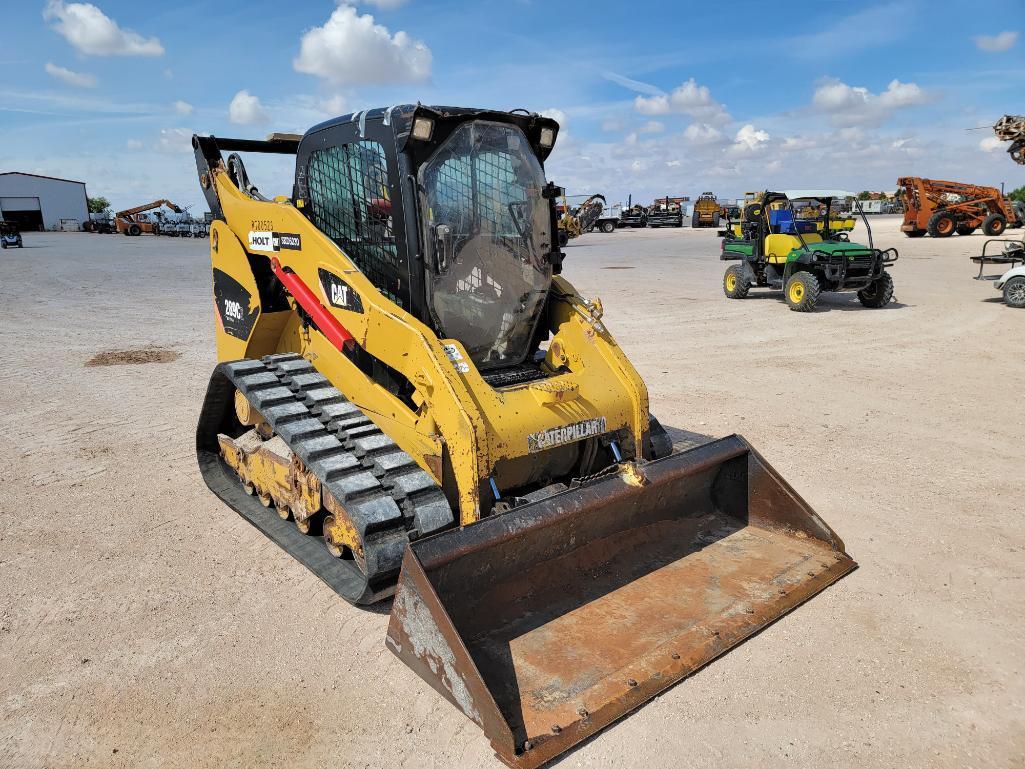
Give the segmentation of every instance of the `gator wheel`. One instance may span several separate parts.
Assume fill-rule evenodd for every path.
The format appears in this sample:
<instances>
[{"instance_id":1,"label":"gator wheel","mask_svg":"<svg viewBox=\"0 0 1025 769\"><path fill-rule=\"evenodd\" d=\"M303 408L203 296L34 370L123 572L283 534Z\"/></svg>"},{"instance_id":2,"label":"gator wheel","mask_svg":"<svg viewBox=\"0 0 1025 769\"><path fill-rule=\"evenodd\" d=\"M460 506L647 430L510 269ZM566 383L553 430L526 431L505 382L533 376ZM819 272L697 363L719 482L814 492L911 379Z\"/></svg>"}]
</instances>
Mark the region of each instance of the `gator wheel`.
<instances>
[{"instance_id":1,"label":"gator wheel","mask_svg":"<svg viewBox=\"0 0 1025 769\"><path fill-rule=\"evenodd\" d=\"M1003 288L1003 295L1005 303L1010 307L1021 308L1025 308L1025 277L1021 276L1016 276L1007 281Z\"/></svg>"},{"instance_id":2,"label":"gator wheel","mask_svg":"<svg viewBox=\"0 0 1025 769\"><path fill-rule=\"evenodd\" d=\"M973 234L976 228L976 227L968 225L959 225L955 228L958 235L965 236Z\"/></svg>"},{"instance_id":3,"label":"gator wheel","mask_svg":"<svg viewBox=\"0 0 1025 769\"><path fill-rule=\"evenodd\" d=\"M747 296L750 289L750 284L746 279L742 265L731 265L725 272L723 280L723 289L726 296L732 299L741 299Z\"/></svg>"},{"instance_id":4,"label":"gator wheel","mask_svg":"<svg viewBox=\"0 0 1025 769\"><path fill-rule=\"evenodd\" d=\"M945 238L950 236L956 231L957 221L954 215L945 211L940 211L932 215L928 222L927 229L930 236L937 238Z\"/></svg>"},{"instance_id":5,"label":"gator wheel","mask_svg":"<svg viewBox=\"0 0 1025 769\"><path fill-rule=\"evenodd\" d=\"M857 295L859 300L863 306L870 308L881 308L887 305L892 299L894 288L892 277L889 273L884 271L880 277L867 287L859 291Z\"/></svg>"},{"instance_id":6,"label":"gator wheel","mask_svg":"<svg viewBox=\"0 0 1025 769\"><path fill-rule=\"evenodd\" d=\"M1007 226L1007 220L1002 214L990 214L984 221L982 225L983 232L988 236L993 237L998 237L1005 233Z\"/></svg>"},{"instance_id":7,"label":"gator wheel","mask_svg":"<svg viewBox=\"0 0 1025 769\"><path fill-rule=\"evenodd\" d=\"M817 303L821 290L818 279L811 272L801 271L794 274L787 283L785 290L785 299L791 310L798 312L811 312Z\"/></svg>"}]
</instances>

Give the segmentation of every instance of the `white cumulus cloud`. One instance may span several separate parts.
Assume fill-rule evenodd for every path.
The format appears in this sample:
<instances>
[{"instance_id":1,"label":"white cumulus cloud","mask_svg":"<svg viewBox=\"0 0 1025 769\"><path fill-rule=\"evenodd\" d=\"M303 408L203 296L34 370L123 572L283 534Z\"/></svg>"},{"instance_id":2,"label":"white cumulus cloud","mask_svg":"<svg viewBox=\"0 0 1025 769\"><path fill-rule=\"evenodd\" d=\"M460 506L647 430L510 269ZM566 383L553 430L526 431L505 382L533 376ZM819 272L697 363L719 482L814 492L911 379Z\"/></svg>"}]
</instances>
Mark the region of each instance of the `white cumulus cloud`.
<instances>
[{"instance_id":1,"label":"white cumulus cloud","mask_svg":"<svg viewBox=\"0 0 1025 769\"><path fill-rule=\"evenodd\" d=\"M323 26L313 28L302 34L299 55L292 61L296 71L318 76L336 84L352 84L375 85L425 82L431 75L432 55L430 49L422 42L411 38L405 31L397 31L394 35L385 27L374 22L373 16L366 14L361 15L352 6L342 5L336 8Z\"/></svg>"},{"instance_id":2,"label":"white cumulus cloud","mask_svg":"<svg viewBox=\"0 0 1025 769\"><path fill-rule=\"evenodd\" d=\"M983 151L990 152L996 152L1004 149L1004 143L995 136L991 136L984 138L979 142L979 146Z\"/></svg>"},{"instance_id":3,"label":"white cumulus cloud","mask_svg":"<svg viewBox=\"0 0 1025 769\"><path fill-rule=\"evenodd\" d=\"M722 132L714 127L704 123L693 123L684 130L684 138L689 142L700 145L717 143L724 139Z\"/></svg>"},{"instance_id":4,"label":"white cumulus cloud","mask_svg":"<svg viewBox=\"0 0 1025 769\"><path fill-rule=\"evenodd\" d=\"M192 137L194 132L190 129L184 128L170 128L168 129L161 129L153 148L156 152L173 154L191 152L192 150ZM131 139L128 146L133 147Z\"/></svg>"},{"instance_id":5,"label":"white cumulus cloud","mask_svg":"<svg viewBox=\"0 0 1025 769\"><path fill-rule=\"evenodd\" d=\"M560 124L560 127L564 129L568 119L566 112L557 108L552 107L540 110L539 114L545 117L551 118Z\"/></svg>"},{"instance_id":6,"label":"white cumulus cloud","mask_svg":"<svg viewBox=\"0 0 1025 769\"><path fill-rule=\"evenodd\" d=\"M266 123L269 119L269 115L261 103L258 97L252 95L246 90L241 90L235 94L229 105L229 120L233 123L243 125L249 125Z\"/></svg>"},{"instance_id":7,"label":"white cumulus cloud","mask_svg":"<svg viewBox=\"0 0 1025 769\"><path fill-rule=\"evenodd\" d=\"M1013 47L1016 43L1019 35L1018 31L1003 31L993 35L978 35L973 38L976 45L980 50L990 53L997 53L1006 51Z\"/></svg>"},{"instance_id":8,"label":"white cumulus cloud","mask_svg":"<svg viewBox=\"0 0 1025 769\"><path fill-rule=\"evenodd\" d=\"M189 115L193 113L194 109L193 105L182 100L177 100L174 104L175 111L180 115Z\"/></svg>"},{"instance_id":9,"label":"white cumulus cloud","mask_svg":"<svg viewBox=\"0 0 1025 769\"><path fill-rule=\"evenodd\" d=\"M79 87L93 87L98 83L94 76L84 73L79 73L47 62L44 67L45 71L51 76L64 82Z\"/></svg>"},{"instance_id":10,"label":"white cumulus cloud","mask_svg":"<svg viewBox=\"0 0 1025 769\"><path fill-rule=\"evenodd\" d=\"M122 28L96 6L89 3L65 3L60 0L49 0L43 11L43 18L77 50L84 54L99 56L162 56L164 49L157 37L145 38L131 29Z\"/></svg>"},{"instance_id":11,"label":"white cumulus cloud","mask_svg":"<svg viewBox=\"0 0 1025 769\"><path fill-rule=\"evenodd\" d=\"M642 134L655 134L665 132L665 124L660 121L653 121L648 121L639 128L638 132Z\"/></svg>"},{"instance_id":12,"label":"white cumulus cloud","mask_svg":"<svg viewBox=\"0 0 1025 769\"><path fill-rule=\"evenodd\" d=\"M383 10L393 10L405 4L408 0L362 0L365 4L372 5Z\"/></svg>"},{"instance_id":13,"label":"white cumulus cloud","mask_svg":"<svg viewBox=\"0 0 1025 769\"><path fill-rule=\"evenodd\" d=\"M713 99L708 86L698 85L694 79L690 78L668 94L658 94L651 96L636 96L634 106L639 113L647 115L664 115L674 113L686 114L709 125L722 125L730 122L731 118L724 105Z\"/></svg>"},{"instance_id":14,"label":"white cumulus cloud","mask_svg":"<svg viewBox=\"0 0 1025 769\"><path fill-rule=\"evenodd\" d=\"M745 124L737 132L734 140L733 149L739 152L754 152L770 140L770 135L764 130L756 129L754 125L750 124Z\"/></svg>"},{"instance_id":15,"label":"white cumulus cloud","mask_svg":"<svg viewBox=\"0 0 1025 769\"><path fill-rule=\"evenodd\" d=\"M333 117L341 116L350 112L347 99L339 93L325 99L321 100L318 106L323 112Z\"/></svg>"},{"instance_id":16,"label":"white cumulus cloud","mask_svg":"<svg viewBox=\"0 0 1025 769\"><path fill-rule=\"evenodd\" d=\"M903 83L896 79L892 80L885 91L875 95L865 87L851 86L838 80L832 79L821 83L814 92L813 105L817 110L830 116L836 125L877 125L885 121L897 109L924 104L929 101L929 95L914 83Z\"/></svg>"}]
</instances>

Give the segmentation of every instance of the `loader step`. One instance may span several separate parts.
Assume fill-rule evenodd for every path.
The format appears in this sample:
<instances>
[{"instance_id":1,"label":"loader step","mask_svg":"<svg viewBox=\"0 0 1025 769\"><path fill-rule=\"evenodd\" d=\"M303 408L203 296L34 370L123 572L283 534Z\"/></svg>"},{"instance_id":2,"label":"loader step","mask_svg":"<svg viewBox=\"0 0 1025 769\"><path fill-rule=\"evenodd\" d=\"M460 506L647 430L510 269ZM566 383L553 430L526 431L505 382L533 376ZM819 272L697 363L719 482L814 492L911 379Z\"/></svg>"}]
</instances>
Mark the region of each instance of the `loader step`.
<instances>
[{"instance_id":1,"label":"loader step","mask_svg":"<svg viewBox=\"0 0 1025 769\"><path fill-rule=\"evenodd\" d=\"M306 360L292 353L219 364L211 378L197 430L197 455L205 482L222 500L354 605L372 603L393 594L406 542L454 525L454 515L439 485ZM325 546L322 537L304 533L244 491L235 471L219 456L217 434L240 432L234 417L234 391L239 390L328 492L344 507L362 538L366 573L353 560L334 557Z\"/></svg>"}]
</instances>

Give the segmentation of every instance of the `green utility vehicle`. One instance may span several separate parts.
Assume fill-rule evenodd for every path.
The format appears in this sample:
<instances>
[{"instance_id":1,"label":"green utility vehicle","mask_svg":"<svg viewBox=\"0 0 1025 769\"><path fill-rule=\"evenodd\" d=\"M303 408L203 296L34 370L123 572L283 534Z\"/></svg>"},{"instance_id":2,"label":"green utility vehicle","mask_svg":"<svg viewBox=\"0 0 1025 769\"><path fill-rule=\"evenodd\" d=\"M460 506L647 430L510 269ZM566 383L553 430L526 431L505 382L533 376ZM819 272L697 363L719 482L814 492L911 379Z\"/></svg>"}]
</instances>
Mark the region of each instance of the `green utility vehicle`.
<instances>
[{"instance_id":1,"label":"green utility vehicle","mask_svg":"<svg viewBox=\"0 0 1025 769\"><path fill-rule=\"evenodd\" d=\"M853 194L841 191L801 191L767 192L745 206L742 223L736 228L728 221L726 229L719 232L722 239L721 260L738 262L728 267L723 278L723 288L727 298L738 299L746 297L752 287L783 289L785 299L791 310L805 313L813 310L822 292L856 291L863 306L880 309L891 301L893 294L893 280L886 268L899 258L896 249L881 250L874 247L870 225ZM846 232L830 230L832 201L851 198L868 232L868 247L850 242ZM818 221L795 216L795 202L802 208L819 206L824 229L818 231Z\"/></svg>"}]
</instances>

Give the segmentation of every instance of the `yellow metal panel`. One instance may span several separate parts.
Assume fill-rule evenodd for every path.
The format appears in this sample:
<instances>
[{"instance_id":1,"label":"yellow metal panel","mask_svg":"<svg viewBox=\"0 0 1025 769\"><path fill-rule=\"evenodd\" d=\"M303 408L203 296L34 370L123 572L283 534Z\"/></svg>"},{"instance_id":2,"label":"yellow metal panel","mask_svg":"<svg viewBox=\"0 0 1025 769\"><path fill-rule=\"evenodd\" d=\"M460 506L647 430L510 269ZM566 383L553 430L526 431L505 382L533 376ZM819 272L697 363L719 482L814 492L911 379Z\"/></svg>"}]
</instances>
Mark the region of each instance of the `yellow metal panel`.
<instances>
[{"instance_id":1,"label":"yellow metal panel","mask_svg":"<svg viewBox=\"0 0 1025 769\"><path fill-rule=\"evenodd\" d=\"M801 239L794 235L774 233L765 237L765 253L768 260L773 263L783 263L792 250L802 247ZM822 243L822 237L816 233L808 233L803 235L805 244Z\"/></svg>"},{"instance_id":2,"label":"yellow metal panel","mask_svg":"<svg viewBox=\"0 0 1025 769\"><path fill-rule=\"evenodd\" d=\"M228 272L246 277L256 294L243 243L248 243L249 231L300 233L302 249L254 254L254 258L274 257L297 274L365 350L406 378L415 388L412 407L380 386L318 332L302 325L295 313L280 313L286 317L273 330L274 350L297 352L305 357L439 482L442 449L447 450L458 490L459 521L465 525L480 518L479 487L504 462L517 462L530 453L528 436L603 417L608 432L628 428L634 439L633 453L641 457L649 420L647 391L641 379L600 320L600 302L586 303L563 277L554 278L550 314L552 338L548 362L555 371L564 366L568 371L546 381L562 394L540 396L530 384L495 390L482 378L459 341L438 339L432 330L381 294L334 242L318 231L302 213L286 202L258 202L239 192L220 169L212 174L228 224L216 223L222 240L232 244ZM322 267L343 279L360 297L363 313L333 307L323 293L318 272ZM240 346L226 344L218 349L221 360L242 357ZM552 360L552 349L560 350L560 360ZM253 347L241 351L255 358Z\"/></svg>"}]
</instances>

